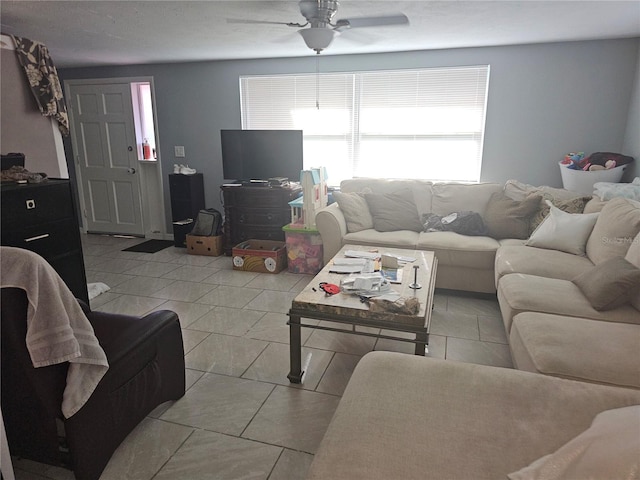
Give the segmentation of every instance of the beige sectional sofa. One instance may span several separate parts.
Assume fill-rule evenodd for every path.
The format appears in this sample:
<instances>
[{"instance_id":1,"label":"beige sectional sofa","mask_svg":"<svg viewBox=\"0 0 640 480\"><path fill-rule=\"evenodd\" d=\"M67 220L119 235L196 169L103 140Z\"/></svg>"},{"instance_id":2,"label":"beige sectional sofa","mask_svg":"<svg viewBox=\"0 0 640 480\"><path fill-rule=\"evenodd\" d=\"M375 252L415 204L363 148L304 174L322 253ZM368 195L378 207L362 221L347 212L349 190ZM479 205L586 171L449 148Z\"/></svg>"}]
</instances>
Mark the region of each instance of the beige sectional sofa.
<instances>
[{"instance_id":1,"label":"beige sectional sofa","mask_svg":"<svg viewBox=\"0 0 640 480\"><path fill-rule=\"evenodd\" d=\"M366 217L352 232L339 205L333 204L319 212L317 222L325 247L325 262L345 243L397 246L434 250L439 260L437 287L497 294L516 370L468 364L388 352L370 352L359 361L308 472L309 480L408 479L475 480L500 478L514 480L584 478L635 478L640 470L640 293L637 282L640 265L640 203L617 198L605 203L592 198L583 209L588 216L563 218L550 206L552 221L535 231L527 246L525 240L467 237L449 232L375 231ZM425 182L357 179L342 183L345 192L379 191L394 192L409 185L420 213L434 212L442 215L461 210L484 212L493 193L501 191L516 201L535 193L565 206L578 201L573 193L545 187L533 187L515 182L479 185L432 184ZM560 227L572 224L566 220L593 223L580 236Z\"/></svg>"},{"instance_id":2,"label":"beige sectional sofa","mask_svg":"<svg viewBox=\"0 0 640 480\"><path fill-rule=\"evenodd\" d=\"M514 363L519 369L585 381L640 389L640 288L631 299L606 309L596 309L587 296L573 280L581 276L584 282L599 285L595 273L614 259L623 259L640 269L640 203L618 197L607 202L592 199L582 206L587 215L592 214L593 222L584 239L569 238L569 245L556 247L557 239L552 237L554 248L525 245L526 240L463 235L453 232L377 231L366 217L370 212L362 212L362 204L350 205L343 200L342 205L335 203L321 210L317 215L316 222L324 243L325 262L345 243L414 248L435 251L439 264L435 287L497 294ZM524 201L533 195L552 200L554 205L568 205L579 200L579 194L549 187L533 187L513 180L504 184L437 184L416 180L354 179L342 182L342 193L372 192L387 194L410 190L418 216L429 212L444 215L458 211L473 210L484 216L494 195L499 191L515 201ZM610 283L609 290L615 289L616 269L603 278ZM573 251L581 240L581 255L562 250Z\"/></svg>"},{"instance_id":3,"label":"beige sectional sofa","mask_svg":"<svg viewBox=\"0 0 640 480\"><path fill-rule=\"evenodd\" d=\"M372 352L363 357L356 368L312 463L307 478L311 480L358 480L421 479L446 480L591 478L595 479L636 478L640 448L640 406L640 394L637 390L591 384L508 369L461 363L389 352ZM537 476L521 470L539 460Z\"/></svg>"},{"instance_id":4,"label":"beige sectional sofa","mask_svg":"<svg viewBox=\"0 0 640 480\"><path fill-rule=\"evenodd\" d=\"M388 352L370 352L358 363L308 473L309 480L408 479L468 480L495 479L635 478L640 470L640 289L637 285L640 262L640 203L617 198L605 203L592 199L583 208L588 216L563 218L550 206L555 223L546 221L547 237L540 226L529 241L538 246L526 245L524 240L468 237L450 232L375 231L367 218L354 226L335 203L319 212L317 222L325 246L325 262L345 243L411 247L435 251L439 261L437 287L497 294L516 370L468 364ZM395 192L409 186L420 214L432 212L442 215L466 209L484 213L494 192L502 191L514 200L524 200L534 193L566 206L576 201L574 193L543 187L536 188L518 183L473 185L433 184L426 182L358 179L343 182L343 192ZM574 237L561 227L590 219L592 225Z\"/></svg>"}]
</instances>

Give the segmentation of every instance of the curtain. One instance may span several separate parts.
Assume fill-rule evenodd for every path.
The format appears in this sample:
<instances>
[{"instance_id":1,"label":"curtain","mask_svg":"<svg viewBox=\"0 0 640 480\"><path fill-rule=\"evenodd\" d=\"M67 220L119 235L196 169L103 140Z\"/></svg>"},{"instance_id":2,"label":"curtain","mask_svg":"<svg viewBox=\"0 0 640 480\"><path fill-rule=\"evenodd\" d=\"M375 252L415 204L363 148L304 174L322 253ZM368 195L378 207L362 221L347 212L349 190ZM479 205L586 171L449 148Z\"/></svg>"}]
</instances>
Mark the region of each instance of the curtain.
<instances>
[{"instance_id":1,"label":"curtain","mask_svg":"<svg viewBox=\"0 0 640 480\"><path fill-rule=\"evenodd\" d=\"M53 116L58 122L59 129L64 136L69 135L69 121L62 89L57 72L46 46L42 43L25 38L12 36L15 46L15 52L28 80L32 92L43 116Z\"/></svg>"}]
</instances>

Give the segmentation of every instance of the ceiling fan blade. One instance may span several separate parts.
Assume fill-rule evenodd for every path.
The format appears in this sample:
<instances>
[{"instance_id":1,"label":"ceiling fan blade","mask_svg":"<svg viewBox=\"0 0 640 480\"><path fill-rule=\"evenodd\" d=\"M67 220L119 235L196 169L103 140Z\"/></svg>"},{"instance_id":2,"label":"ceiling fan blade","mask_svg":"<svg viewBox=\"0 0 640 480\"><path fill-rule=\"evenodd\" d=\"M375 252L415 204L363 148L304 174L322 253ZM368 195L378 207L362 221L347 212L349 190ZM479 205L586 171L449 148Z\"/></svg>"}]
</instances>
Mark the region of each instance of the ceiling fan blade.
<instances>
[{"instance_id":1,"label":"ceiling fan blade","mask_svg":"<svg viewBox=\"0 0 640 480\"><path fill-rule=\"evenodd\" d=\"M398 14L394 15L369 17L359 17L340 19L336 21L334 29L340 31L352 28L357 28L379 26L401 25L405 25L409 24L409 20L407 16L403 14Z\"/></svg>"},{"instance_id":2,"label":"ceiling fan blade","mask_svg":"<svg viewBox=\"0 0 640 480\"><path fill-rule=\"evenodd\" d=\"M257 20L245 19L241 19L227 18L225 22L232 24L263 24L280 25L284 25L292 27L303 27L307 24L302 24L290 22L263 21Z\"/></svg>"}]
</instances>

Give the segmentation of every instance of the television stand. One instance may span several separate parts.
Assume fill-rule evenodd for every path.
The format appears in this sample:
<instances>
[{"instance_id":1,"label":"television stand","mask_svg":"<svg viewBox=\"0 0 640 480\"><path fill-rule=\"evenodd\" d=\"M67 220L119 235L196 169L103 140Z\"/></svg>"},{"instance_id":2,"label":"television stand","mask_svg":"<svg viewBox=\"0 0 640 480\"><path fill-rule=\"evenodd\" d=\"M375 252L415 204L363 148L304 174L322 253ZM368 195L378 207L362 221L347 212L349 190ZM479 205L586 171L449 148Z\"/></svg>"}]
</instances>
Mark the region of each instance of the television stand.
<instances>
[{"instance_id":1,"label":"television stand","mask_svg":"<svg viewBox=\"0 0 640 480\"><path fill-rule=\"evenodd\" d=\"M267 180L266 184L258 184L250 183L237 186L221 186L223 198L225 218L224 223L224 250L226 255L231 255L232 247L249 239L272 240L285 241L285 236L282 227L290 223L291 219L291 211L288 203L298 197L302 191L302 187L297 184L291 184L284 186L270 186Z\"/></svg>"}]
</instances>

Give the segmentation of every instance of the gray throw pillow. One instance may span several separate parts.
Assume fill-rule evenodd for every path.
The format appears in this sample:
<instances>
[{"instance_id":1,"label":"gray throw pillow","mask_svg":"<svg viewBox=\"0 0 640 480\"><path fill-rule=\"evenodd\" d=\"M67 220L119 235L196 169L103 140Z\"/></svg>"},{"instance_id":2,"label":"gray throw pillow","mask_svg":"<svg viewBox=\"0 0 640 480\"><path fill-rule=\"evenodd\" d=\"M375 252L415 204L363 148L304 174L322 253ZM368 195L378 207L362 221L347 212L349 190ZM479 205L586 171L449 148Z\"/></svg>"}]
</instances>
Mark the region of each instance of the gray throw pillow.
<instances>
[{"instance_id":1,"label":"gray throw pillow","mask_svg":"<svg viewBox=\"0 0 640 480\"><path fill-rule=\"evenodd\" d=\"M366 201L362 193L346 193L335 191L333 195L341 210L345 218L347 226L347 230L351 233L373 228L373 220Z\"/></svg>"},{"instance_id":2,"label":"gray throw pillow","mask_svg":"<svg viewBox=\"0 0 640 480\"><path fill-rule=\"evenodd\" d=\"M395 193L375 194L365 194L365 198L372 216L375 230L382 232L406 230L421 232L423 229L415 203L412 191L409 189L402 189Z\"/></svg>"},{"instance_id":3,"label":"gray throw pillow","mask_svg":"<svg viewBox=\"0 0 640 480\"><path fill-rule=\"evenodd\" d=\"M601 311L613 309L631 301L632 296L636 295L640 287L640 270L622 257L614 257L595 266L573 279L573 283L579 288L595 310Z\"/></svg>"},{"instance_id":4,"label":"gray throw pillow","mask_svg":"<svg viewBox=\"0 0 640 480\"><path fill-rule=\"evenodd\" d=\"M530 218L539 207L540 201L540 196L536 194L531 194L523 200L517 201L510 198L502 192L496 192L491 197L487 205L483 219L488 231L489 235L495 239L511 238L514 239L526 239L529 235L529 228Z\"/></svg>"}]
</instances>

